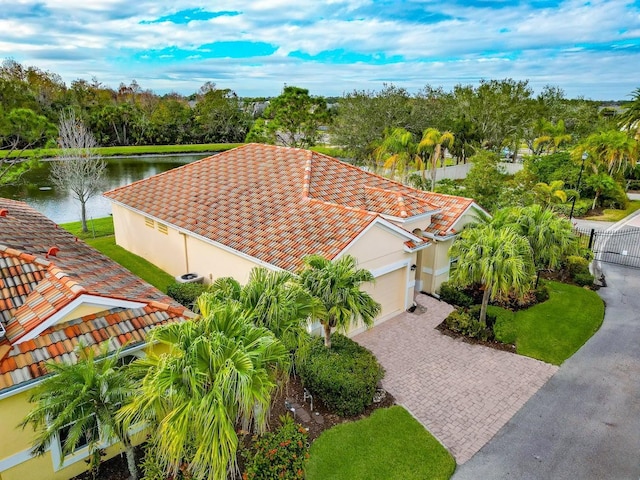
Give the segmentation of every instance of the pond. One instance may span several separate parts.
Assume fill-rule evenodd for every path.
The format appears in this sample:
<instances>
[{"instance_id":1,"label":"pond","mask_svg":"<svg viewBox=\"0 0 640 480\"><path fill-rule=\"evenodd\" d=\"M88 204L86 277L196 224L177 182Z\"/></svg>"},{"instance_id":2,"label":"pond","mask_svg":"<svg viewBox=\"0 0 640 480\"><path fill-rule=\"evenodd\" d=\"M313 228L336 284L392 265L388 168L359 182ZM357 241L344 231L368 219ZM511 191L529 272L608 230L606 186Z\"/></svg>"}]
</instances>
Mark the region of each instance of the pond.
<instances>
[{"instance_id":1,"label":"pond","mask_svg":"<svg viewBox=\"0 0 640 480\"><path fill-rule=\"evenodd\" d=\"M0 186L0 197L24 201L57 223L80 221L80 204L69 191L55 188L49 178L50 162L44 161L38 167L27 172L21 179L19 184L13 185ZM106 158L107 168L105 191L137 181L208 156L210 154L184 154L180 155L165 155ZM90 199L87 203L87 219L105 217L111 215L111 202L99 195Z\"/></svg>"}]
</instances>

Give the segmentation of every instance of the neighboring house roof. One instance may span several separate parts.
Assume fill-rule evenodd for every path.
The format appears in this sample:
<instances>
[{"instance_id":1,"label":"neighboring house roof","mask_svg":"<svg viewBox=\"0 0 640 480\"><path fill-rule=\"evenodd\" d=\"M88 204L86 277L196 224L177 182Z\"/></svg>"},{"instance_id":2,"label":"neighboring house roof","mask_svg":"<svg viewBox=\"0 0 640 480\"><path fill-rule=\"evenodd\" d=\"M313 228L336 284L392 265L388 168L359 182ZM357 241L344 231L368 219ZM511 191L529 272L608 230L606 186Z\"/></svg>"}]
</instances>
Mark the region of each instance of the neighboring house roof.
<instances>
[{"instance_id":1,"label":"neighboring house roof","mask_svg":"<svg viewBox=\"0 0 640 480\"><path fill-rule=\"evenodd\" d=\"M0 330L6 332L0 339L0 391L36 379L45 373L44 360L75 361L74 349L79 343L96 348L101 341L109 340L109 350L113 351L126 343L130 346L143 343L147 332L152 326L187 318L193 314L107 257L82 242L24 203L0 198ZM89 303L95 309L105 308L97 313L73 319L73 309Z\"/></svg>"},{"instance_id":2,"label":"neighboring house roof","mask_svg":"<svg viewBox=\"0 0 640 480\"><path fill-rule=\"evenodd\" d=\"M248 144L107 192L105 196L115 202L166 223L219 243L279 268L295 270L305 255L318 253L332 259L338 255L372 222L391 217L401 221L417 215L432 214L432 224L422 230L435 235L447 235L454 224L473 203L471 199L430 193L411 188L325 155L307 150L259 144ZM406 239L420 242L409 231Z\"/></svg>"}]
</instances>

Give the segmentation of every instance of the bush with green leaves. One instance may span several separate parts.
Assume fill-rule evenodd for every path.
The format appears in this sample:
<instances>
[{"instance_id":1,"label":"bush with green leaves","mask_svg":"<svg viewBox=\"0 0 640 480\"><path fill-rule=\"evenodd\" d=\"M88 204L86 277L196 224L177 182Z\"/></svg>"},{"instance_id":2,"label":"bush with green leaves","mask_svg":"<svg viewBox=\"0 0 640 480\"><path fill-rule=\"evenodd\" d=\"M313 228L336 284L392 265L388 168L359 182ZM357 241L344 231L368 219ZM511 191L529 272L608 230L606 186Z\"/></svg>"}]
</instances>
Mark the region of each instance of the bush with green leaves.
<instances>
[{"instance_id":1,"label":"bush with green leaves","mask_svg":"<svg viewBox=\"0 0 640 480\"><path fill-rule=\"evenodd\" d=\"M592 286L594 282L595 277L592 274L588 273L579 273L574 276L573 279L576 284L580 286Z\"/></svg>"},{"instance_id":2,"label":"bush with green leaves","mask_svg":"<svg viewBox=\"0 0 640 480\"><path fill-rule=\"evenodd\" d=\"M243 480L290 480L303 479L306 462L309 456L307 437L307 430L300 425L295 423L290 415L280 417L281 426L274 432L268 432L258 436L254 436L252 447L242 453L245 460L245 471L242 477Z\"/></svg>"},{"instance_id":3,"label":"bush with green leaves","mask_svg":"<svg viewBox=\"0 0 640 480\"><path fill-rule=\"evenodd\" d=\"M200 283L180 283L176 282L168 286L166 294L182 305L188 308L193 308L194 305L197 299L203 292L207 290L207 286Z\"/></svg>"},{"instance_id":4,"label":"bush with green leaves","mask_svg":"<svg viewBox=\"0 0 640 480\"><path fill-rule=\"evenodd\" d=\"M464 291L452 285L448 282L443 282L440 286L439 295L441 300L445 302L456 306L463 307L470 307L474 302L473 298L465 293Z\"/></svg>"},{"instance_id":5,"label":"bush with green leaves","mask_svg":"<svg viewBox=\"0 0 640 480\"><path fill-rule=\"evenodd\" d=\"M471 338L476 338L480 340L486 341L492 338L493 336L491 329L487 327L487 323L479 321L474 312L459 308L450 313L446 318L445 321L446 326L452 331ZM495 321L495 316L493 320Z\"/></svg>"},{"instance_id":6,"label":"bush with green leaves","mask_svg":"<svg viewBox=\"0 0 640 480\"><path fill-rule=\"evenodd\" d=\"M571 213L572 205L573 207L573 217L581 217L586 215L591 208L593 200L588 198L584 198L576 201L574 207L572 201L567 201L566 203L562 203L554 204L553 208L556 212L564 215L568 217Z\"/></svg>"},{"instance_id":7,"label":"bush with green leaves","mask_svg":"<svg viewBox=\"0 0 640 480\"><path fill-rule=\"evenodd\" d=\"M515 344L517 337L517 330L513 318L515 314L513 311L494 306L488 306L488 315L491 315L495 317L495 323L493 327L494 337L497 341L507 344Z\"/></svg>"},{"instance_id":8,"label":"bush with green leaves","mask_svg":"<svg viewBox=\"0 0 640 480\"><path fill-rule=\"evenodd\" d=\"M578 274L589 273L589 261L581 256L573 255L567 257L565 261L565 267L570 276L573 278Z\"/></svg>"},{"instance_id":9,"label":"bush with green leaves","mask_svg":"<svg viewBox=\"0 0 640 480\"><path fill-rule=\"evenodd\" d=\"M323 403L328 410L341 416L351 416L359 414L372 404L377 385L384 375L384 371L372 353L352 340L340 334L332 334L332 345L330 349L325 347L323 338L319 337L314 340L307 358L298 364L298 370L304 386Z\"/></svg>"},{"instance_id":10,"label":"bush with green leaves","mask_svg":"<svg viewBox=\"0 0 640 480\"><path fill-rule=\"evenodd\" d=\"M535 302L538 303L542 303L548 300L550 296L550 292L548 287L546 284L540 283L534 292Z\"/></svg>"}]
</instances>

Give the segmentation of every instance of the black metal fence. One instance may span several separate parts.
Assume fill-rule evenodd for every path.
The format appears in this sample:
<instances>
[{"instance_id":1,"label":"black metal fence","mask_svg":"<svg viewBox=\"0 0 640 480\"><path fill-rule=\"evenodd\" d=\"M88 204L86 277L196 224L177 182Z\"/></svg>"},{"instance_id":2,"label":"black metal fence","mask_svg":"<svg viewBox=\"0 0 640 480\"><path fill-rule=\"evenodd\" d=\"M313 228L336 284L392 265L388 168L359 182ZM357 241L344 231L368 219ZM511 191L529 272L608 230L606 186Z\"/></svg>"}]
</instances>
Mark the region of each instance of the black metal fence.
<instances>
[{"instance_id":1,"label":"black metal fence","mask_svg":"<svg viewBox=\"0 0 640 480\"><path fill-rule=\"evenodd\" d=\"M582 246L590 249L594 254L594 258L602 262L627 266L636 268L640 268L640 228L630 227L615 231L575 228L574 231L579 238Z\"/></svg>"}]
</instances>

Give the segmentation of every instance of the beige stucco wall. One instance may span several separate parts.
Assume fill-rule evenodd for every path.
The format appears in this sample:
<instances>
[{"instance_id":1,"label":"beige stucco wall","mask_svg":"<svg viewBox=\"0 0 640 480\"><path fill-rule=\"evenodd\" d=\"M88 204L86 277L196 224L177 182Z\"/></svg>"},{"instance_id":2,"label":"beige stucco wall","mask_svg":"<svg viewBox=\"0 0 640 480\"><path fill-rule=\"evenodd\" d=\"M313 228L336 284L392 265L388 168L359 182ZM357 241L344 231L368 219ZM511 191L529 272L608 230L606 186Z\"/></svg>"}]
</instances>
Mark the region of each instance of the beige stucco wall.
<instances>
[{"instance_id":1,"label":"beige stucco wall","mask_svg":"<svg viewBox=\"0 0 640 480\"><path fill-rule=\"evenodd\" d=\"M30 449L35 434L30 427L23 429L17 426L31 409L32 404L28 402L32 390L27 390L0 400L0 462ZM47 451L44 455L27 459L5 470L0 470L0 480L66 480L88 470L85 457L79 457L76 462L60 470L53 462L51 451ZM120 444L116 444L105 449L106 454L103 461L113 457L123 452L125 448ZM146 440L146 433L142 431L132 436L132 441L136 446ZM146 348L152 348L158 354L164 353L168 348L164 345L154 345Z\"/></svg>"},{"instance_id":2,"label":"beige stucco wall","mask_svg":"<svg viewBox=\"0 0 640 480\"><path fill-rule=\"evenodd\" d=\"M130 251L144 258L168 273L175 276L190 272L194 272L203 276L207 283L220 277L231 276L244 284L248 279L249 273L258 263L195 237L181 232L167 225L167 234L158 231L158 222L154 222L154 229L146 225L144 216L118 205L114 204L112 210L117 244Z\"/></svg>"}]
</instances>

